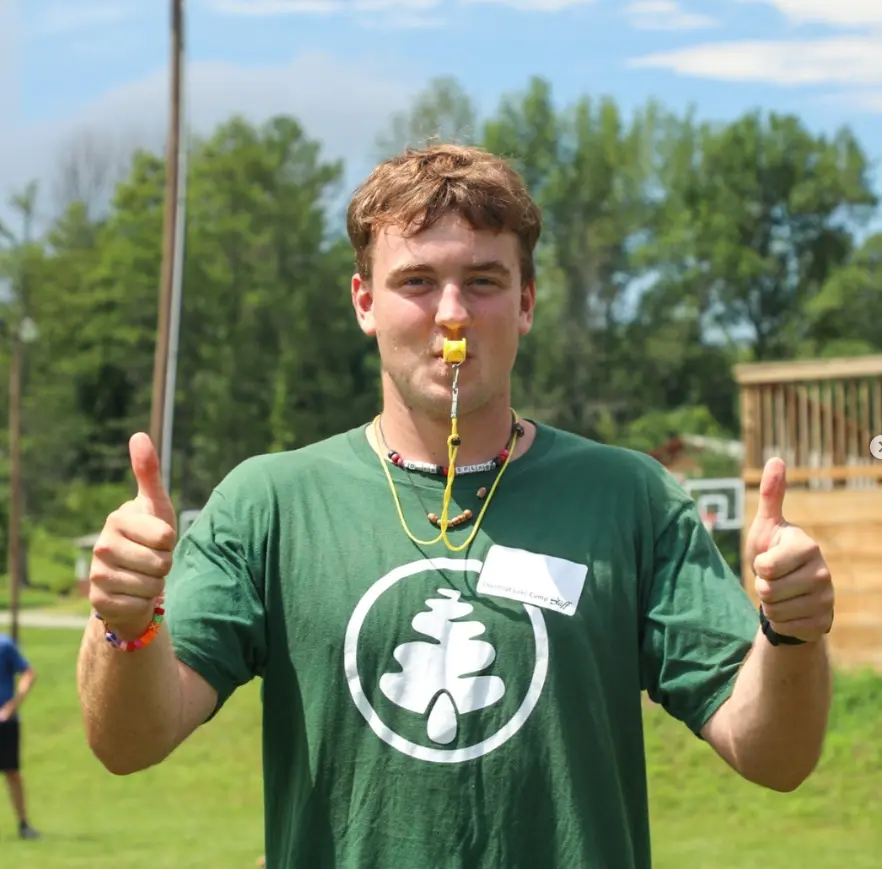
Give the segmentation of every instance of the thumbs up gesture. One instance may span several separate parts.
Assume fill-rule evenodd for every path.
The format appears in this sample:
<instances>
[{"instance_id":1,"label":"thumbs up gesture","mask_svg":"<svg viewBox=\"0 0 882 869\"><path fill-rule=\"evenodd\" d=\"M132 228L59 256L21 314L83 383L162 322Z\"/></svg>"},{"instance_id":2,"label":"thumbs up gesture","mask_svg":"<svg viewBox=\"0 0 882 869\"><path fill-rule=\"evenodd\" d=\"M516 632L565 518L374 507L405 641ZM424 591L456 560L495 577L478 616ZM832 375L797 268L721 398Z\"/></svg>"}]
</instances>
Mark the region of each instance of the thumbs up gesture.
<instances>
[{"instance_id":1,"label":"thumbs up gesture","mask_svg":"<svg viewBox=\"0 0 882 869\"><path fill-rule=\"evenodd\" d=\"M755 589L765 614L776 633L810 642L820 639L831 630L833 619L834 593L831 575L817 542L801 529L787 522L782 514L786 487L786 466L780 458L772 458L765 466L760 485L758 510L746 540L746 555L755 575Z\"/></svg>"},{"instance_id":2,"label":"thumbs up gesture","mask_svg":"<svg viewBox=\"0 0 882 869\"><path fill-rule=\"evenodd\" d=\"M136 496L109 515L94 547L90 573L90 603L111 630L124 640L135 639L141 635L151 620L156 599L163 594L165 577L171 569L173 551L177 538L177 526L174 508L162 482L158 457L149 436L139 432L130 439L129 448L132 467L138 487Z\"/></svg>"}]
</instances>

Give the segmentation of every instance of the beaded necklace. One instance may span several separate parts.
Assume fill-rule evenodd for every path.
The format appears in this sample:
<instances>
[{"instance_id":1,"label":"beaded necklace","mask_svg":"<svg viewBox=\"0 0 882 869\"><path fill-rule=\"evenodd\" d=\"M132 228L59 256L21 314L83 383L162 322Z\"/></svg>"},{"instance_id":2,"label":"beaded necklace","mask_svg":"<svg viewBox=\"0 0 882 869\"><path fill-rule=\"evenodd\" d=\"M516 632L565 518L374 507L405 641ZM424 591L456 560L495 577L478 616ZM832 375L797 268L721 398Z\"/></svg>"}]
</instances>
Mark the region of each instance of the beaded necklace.
<instances>
[{"instance_id":1,"label":"beaded necklace","mask_svg":"<svg viewBox=\"0 0 882 869\"><path fill-rule=\"evenodd\" d=\"M463 543L455 546L448 537L448 529L460 525L472 518L472 513L468 510L451 520L449 514L453 481L461 472L456 466L456 457L462 440L458 432L458 386L459 368L466 356L466 343L463 339L459 341L446 340L444 347L444 360L452 365L453 373L451 408L451 432L448 438L448 461L444 475L447 481L443 495L441 517L428 513L429 520L440 528L438 536L431 540L420 540L411 531L404 516L396 488L386 460L378 449L377 454L390 489L401 526L411 541L420 546L427 546L443 541L449 551L458 552L467 548L475 538L494 494L513 456L518 438L524 435L524 428L519 422L516 412L512 410L513 421L511 438L508 447L495 459L483 466L466 466L466 473L477 473L470 468L481 467L483 471L498 467L499 471L488 493L471 532ZM373 432L377 447L381 445L380 414L373 419ZM430 472L439 472L446 467L425 463ZM413 470L423 470L422 463L408 463L421 466ZM407 467L402 458L400 467Z\"/></svg>"},{"instance_id":2,"label":"beaded necklace","mask_svg":"<svg viewBox=\"0 0 882 869\"><path fill-rule=\"evenodd\" d=\"M516 414L512 411L513 419L509 447L504 449L493 459L482 463L454 468L454 476L460 476L489 471L503 467L519 438L523 437L525 433L524 427L517 419ZM382 424L381 415L378 419L379 437L390 461L397 466L408 471L446 477L450 471L449 466L406 460L396 451L388 448ZM473 510L465 509L462 513L449 519L449 527L458 527L473 518ZM441 519L436 513L427 511L426 516L431 524L440 527ZM477 490L477 498L484 499L488 494L487 488L483 486ZM422 498L410 479L411 485L425 510Z\"/></svg>"},{"instance_id":3,"label":"beaded necklace","mask_svg":"<svg viewBox=\"0 0 882 869\"><path fill-rule=\"evenodd\" d=\"M382 427L382 419L379 420L379 427L383 444L387 449L387 456L392 463L405 470L439 476L447 476L450 469L449 466L405 459L398 451L389 448ZM455 467L454 472L456 476L460 476L491 471L497 469L503 465L509 456L510 448L503 448L492 460L470 465ZM513 420L511 430L511 436L524 437L524 429L521 423L517 420L516 415L512 412Z\"/></svg>"}]
</instances>

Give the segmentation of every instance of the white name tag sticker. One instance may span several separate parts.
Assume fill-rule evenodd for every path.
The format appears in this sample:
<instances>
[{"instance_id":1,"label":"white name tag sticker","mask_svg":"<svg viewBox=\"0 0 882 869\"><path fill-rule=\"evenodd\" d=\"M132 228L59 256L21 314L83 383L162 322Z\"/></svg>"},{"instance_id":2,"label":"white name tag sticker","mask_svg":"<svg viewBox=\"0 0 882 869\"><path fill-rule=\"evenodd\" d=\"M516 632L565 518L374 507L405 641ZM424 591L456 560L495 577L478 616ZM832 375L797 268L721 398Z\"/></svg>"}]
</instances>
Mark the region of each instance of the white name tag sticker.
<instances>
[{"instance_id":1,"label":"white name tag sticker","mask_svg":"<svg viewBox=\"0 0 882 869\"><path fill-rule=\"evenodd\" d=\"M548 609L570 616L575 614L586 581L588 566L561 558L493 544L486 556L476 589L480 593L514 600Z\"/></svg>"}]
</instances>

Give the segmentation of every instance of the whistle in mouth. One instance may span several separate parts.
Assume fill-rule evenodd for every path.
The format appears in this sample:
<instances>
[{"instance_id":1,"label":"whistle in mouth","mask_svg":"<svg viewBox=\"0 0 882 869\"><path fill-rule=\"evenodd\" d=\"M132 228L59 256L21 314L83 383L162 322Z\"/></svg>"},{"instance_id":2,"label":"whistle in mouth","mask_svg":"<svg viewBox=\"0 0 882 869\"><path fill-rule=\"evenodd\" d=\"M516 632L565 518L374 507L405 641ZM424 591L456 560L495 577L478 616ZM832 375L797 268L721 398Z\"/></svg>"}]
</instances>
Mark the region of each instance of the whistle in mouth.
<instances>
[{"instance_id":1,"label":"whistle in mouth","mask_svg":"<svg viewBox=\"0 0 882 869\"><path fill-rule=\"evenodd\" d=\"M458 365L465 361L466 357L466 339L454 340L446 339L443 348L443 361L453 365Z\"/></svg>"}]
</instances>

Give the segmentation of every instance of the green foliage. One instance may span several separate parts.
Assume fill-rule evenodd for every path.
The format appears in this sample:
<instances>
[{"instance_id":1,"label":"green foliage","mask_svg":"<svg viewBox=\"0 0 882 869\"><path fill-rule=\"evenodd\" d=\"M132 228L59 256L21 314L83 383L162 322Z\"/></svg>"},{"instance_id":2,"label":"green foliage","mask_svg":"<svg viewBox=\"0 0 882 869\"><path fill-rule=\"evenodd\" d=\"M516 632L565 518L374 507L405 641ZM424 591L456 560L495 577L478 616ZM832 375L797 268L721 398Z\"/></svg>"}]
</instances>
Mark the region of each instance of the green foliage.
<instances>
[{"instance_id":1,"label":"green foliage","mask_svg":"<svg viewBox=\"0 0 882 869\"><path fill-rule=\"evenodd\" d=\"M375 147L381 156L429 141L477 142L509 158L523 175L543 211L545 227L536 255L538 278L535 327L522 345L512 381L518 411L599 439L649 451L679 433L738 437L738 403L730 368L737 362L765 358L879 352L882 347L882 235L857 240L877 201L868 183L868 160L850 131L816 137L794 116L750 114L722 126L672 114L653 101L626 115L613 100L586 94L559 106L547 81L534 77L484 117L455 78L432 80L410 109L393 117ZM173 495L180 509L199 507L230 468L254 453L292 449L368 420L378 407L378 361L373 344L356 327L348 288L354 261L336 215L344 172L292 117L274 117L259 125L234 116L191 145L183 300L174 423ZM0 319L13 326L26 314L38 322L39 339L25 348L23 431L27 533L68 539L97 530L108 512L132 494L127 445L130 434L149 426L160 270L165 173L163 155L137 151L101 218L75 197L41 237L34 236L34 214L40 213L40 186L29 184L13 198L13 220L0 231L0 274L11 281L12 296L0 304ZM6 428L8 341L0 345L0 523L5 529L7 492ZM39 571L52 574L54 558L33 550ZM726 470L709 457L704 470Z\"/></svg>"},{"instance_id":2,"label":"green foliage","mask_svg":"<svg viewBox=\"0 0 882 869\"><path fill-rule=\"evenodd\" d=\"M97 533L103 525L108 514L135 495L134 483L89 483L83 480L73 480L70 484L60 489L58 501L51 522L47 522L47 532L55 536L71 539L93 533Z\"/></svg>"},{"instance_id":3,"label":"green foliage","mask_svg":"<svg viewBox=\"0 0 882 869\"><path fill-rule=\"evenodd\" d=\"M610 432L607 440L632 449L650 452L659 446L660 442L677 436L690 434L718 438L726 437L726 433L705 406L683 406L670 411L655 410L641 416L619 429L614 433Z\"/></svg>"},{"instance_id":4,"label":"green foliage","mask_svg":"<svg viewBox=\"0 0 882 869\"><path fill-rule=\"evenodd\" d=\"M29 571L35 586L57 594L66 593L74 587L76 578L75 573L76 551L73 541L69 538L51 536L42 526L34 529L28 542L29 554Z\"/></svg>"}]
</instances>

